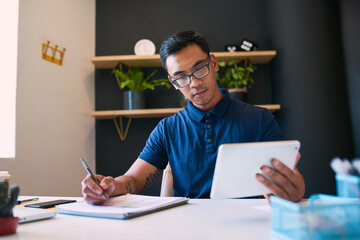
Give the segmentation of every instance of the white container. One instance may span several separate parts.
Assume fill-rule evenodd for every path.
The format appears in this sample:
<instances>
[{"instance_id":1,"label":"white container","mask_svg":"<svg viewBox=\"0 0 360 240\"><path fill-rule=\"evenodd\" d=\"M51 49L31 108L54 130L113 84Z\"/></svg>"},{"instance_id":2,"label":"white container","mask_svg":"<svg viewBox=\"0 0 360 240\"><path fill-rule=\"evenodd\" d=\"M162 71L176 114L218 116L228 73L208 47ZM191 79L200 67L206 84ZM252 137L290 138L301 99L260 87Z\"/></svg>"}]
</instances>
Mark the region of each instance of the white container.
<instances>
[{"instance_id":1,"label":"white container","mask_svg":"<svg viewBox=\"0 0 360 240\"><path fill-rule=\"evenodd\" d=\"M11 176L8 171L0 171L0 180L6 180L10 186L10 180Z\"/></svg>"}]
</instances>

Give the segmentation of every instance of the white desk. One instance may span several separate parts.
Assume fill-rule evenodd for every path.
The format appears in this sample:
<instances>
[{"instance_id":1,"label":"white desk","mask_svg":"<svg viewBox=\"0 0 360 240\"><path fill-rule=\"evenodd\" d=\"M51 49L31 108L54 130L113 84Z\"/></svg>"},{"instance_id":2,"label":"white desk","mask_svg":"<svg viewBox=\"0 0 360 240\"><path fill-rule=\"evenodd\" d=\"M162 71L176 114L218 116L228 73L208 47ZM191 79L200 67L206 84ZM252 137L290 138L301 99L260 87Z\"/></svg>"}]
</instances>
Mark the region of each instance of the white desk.
<instances>
[{"instance_id":1,"label":"white desk","mask_svg":"<svg viewBox=\"0 0 360 240\"><path fill-rule=\"evenodd\" d=\"M268 204L265 199L227 200L194 199L189 201L189 204L158 212L128 220L118 220L84 217L59 214L52 219L33 222L23 224L19 224L16 234L6 236L1 239L32 239L40 240L44 239L48 240L55 239L82 239L86 240L97 239L120 239L124 240L131 239L179 239L183 240L196 239L272 239L270 233L270 213L252 207ZM40 198L40 200L49 200L49 198Z\"/></svg>"}]
</instances>

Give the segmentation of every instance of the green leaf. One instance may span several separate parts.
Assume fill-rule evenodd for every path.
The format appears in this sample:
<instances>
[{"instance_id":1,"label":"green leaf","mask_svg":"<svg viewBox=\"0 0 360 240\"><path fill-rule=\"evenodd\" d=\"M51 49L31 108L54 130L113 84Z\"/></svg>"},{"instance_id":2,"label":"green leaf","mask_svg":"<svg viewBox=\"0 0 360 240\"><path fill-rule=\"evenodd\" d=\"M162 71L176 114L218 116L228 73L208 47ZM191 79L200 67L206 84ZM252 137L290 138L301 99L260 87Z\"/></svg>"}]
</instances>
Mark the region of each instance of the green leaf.
<instances>
[{"instance_id":1,"label":"green leaf","mask_svg":"<svg viewBox=\"0 0 360 240\"><path fill-rule=\"evenodd\" d=\"M224 68L220 68L216 75L217 80L219 87L232 88L238 87L241 88L245 86L250 87L254 82L254 81L251 76L255 71L258 68L252 64L249 59L242 60L242 61L238 63L236 59L232 59L226 64L226 68L224 62L219 62L219 66L223 67Z\"/></svg>"},{"instance_id":2,"label":"green leaf","mask_svg":"<svg viewBox=\"0 0 360 240\"><path fill-rule=\"evenodd\" d=\"M142 68L128 68L127 70L123 71L114 68L112 72L112 74L116 75L119 79L120 81L120 87L121 89L128 88L129 90L138 91L144 91L148 89L154 90L156 86L164 85L168 88L171 88L171 86L168 79L163 79L151 80L151 79L155 74L157 72L156 68L152 73L145 77L144 73Z\"/></svg>"},{"instance_id":3,"label":"green leaf","mask_svg":"<svg viewBox=\"0 0 360 240\"><path fill-rule=\"evenodd\" d=\"M235 59L233 59L228 62L228 66L234 66L236 64L237 60Z\"/></svg>"},{"instance_id":4,"label":"green leaf","mask_svg":"<svg viewBox=\"0 0 360 240\"><path fill-rule=\"evenodd\" d=\"M222 62L218 62L219 66L222 67L226 67L226 62L224 61L220 61Z\"/></svg>"}]
</instances>

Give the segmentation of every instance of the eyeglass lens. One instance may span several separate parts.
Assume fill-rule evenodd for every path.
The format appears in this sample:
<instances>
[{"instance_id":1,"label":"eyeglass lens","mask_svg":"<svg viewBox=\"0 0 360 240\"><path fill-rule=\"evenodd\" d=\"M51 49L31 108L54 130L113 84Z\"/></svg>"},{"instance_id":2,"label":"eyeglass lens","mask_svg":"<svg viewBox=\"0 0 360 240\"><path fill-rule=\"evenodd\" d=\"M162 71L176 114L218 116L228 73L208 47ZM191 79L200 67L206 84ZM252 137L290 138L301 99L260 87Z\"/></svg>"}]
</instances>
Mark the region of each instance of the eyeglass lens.
<instances>
[{"instance_id":1,"label":"eyeglass lens","mask_svg":"<svg viewBox=\"0 0 360 240\"><path fill-rule=\"evenodd\" d=\"M183 87L189 84L191 80L191 76L196 77L194 78L200 79L204 77L209 74L209 66L208 68L209 61L208 64L205 65L201 67L192 73L193 74L188 75L178 78L175 80L173 81L177 83L179 87Z\"/></svg>"}]
</instances>

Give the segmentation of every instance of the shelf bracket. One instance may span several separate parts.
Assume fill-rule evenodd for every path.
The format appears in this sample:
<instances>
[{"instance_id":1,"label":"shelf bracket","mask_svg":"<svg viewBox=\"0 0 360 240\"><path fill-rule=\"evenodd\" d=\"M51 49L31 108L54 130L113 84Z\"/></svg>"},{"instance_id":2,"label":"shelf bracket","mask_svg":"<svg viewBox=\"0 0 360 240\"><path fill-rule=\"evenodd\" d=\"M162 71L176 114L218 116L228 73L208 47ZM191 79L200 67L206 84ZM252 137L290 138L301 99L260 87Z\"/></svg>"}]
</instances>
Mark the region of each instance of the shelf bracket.
<instances>
[{"instance_id":1,"label":"shelf bracket","mask_svg":"<svg viewBox=\"0 0 360 240\"><path fill-rule=\"evenodd\" d=\"M123 121L122 116L118 116L120 117L115 117L113 120L118 132L119 136L121 140L121 141L125 141L125 140L127 136L128 132L131 122L132 118L130 116L128 119L127 125L124 133L123 125Z\"/></svg>"},{"instance_id":2,"label":"shelf bracket","mask_svg":"<svg viewBox=\"0 0 360 240\"><path fill-rule=\"evenodd\" d=\"M118 66L120 72L122 72L123 66L121 62L119 62L114 68L115 70ZM122 90L121 85L121 81L117 75L115 74L116 79L119 87L120 89L121 90Z\"/></svg>"}]
</instances>

